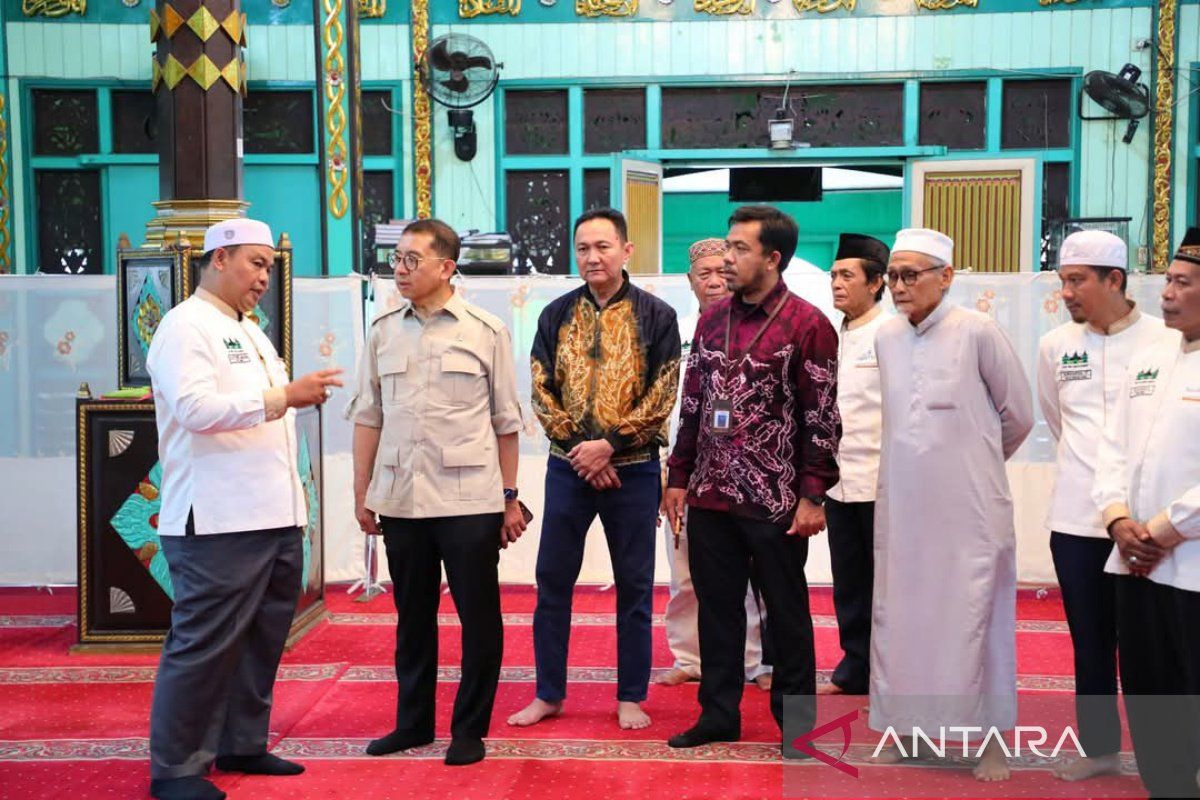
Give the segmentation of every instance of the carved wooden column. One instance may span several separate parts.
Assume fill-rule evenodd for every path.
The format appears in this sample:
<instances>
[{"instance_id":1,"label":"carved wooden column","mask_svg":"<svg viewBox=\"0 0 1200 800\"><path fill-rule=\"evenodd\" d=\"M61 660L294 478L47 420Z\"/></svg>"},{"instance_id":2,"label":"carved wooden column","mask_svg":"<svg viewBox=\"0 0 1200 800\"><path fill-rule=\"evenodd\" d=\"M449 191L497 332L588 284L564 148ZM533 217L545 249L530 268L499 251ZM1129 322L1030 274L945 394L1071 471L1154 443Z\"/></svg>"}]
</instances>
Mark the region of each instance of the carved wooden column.
<instances>
[{"instance_id":1,"label":"carved wooden column","mask_svg":"<svg viewBox=\"0 0 1200 800\"><path fill-rule=\"evenodd\" d=\"M221 220L244 215L247 205L242 198L242 103L246 87L246 72L242 49L245 45L246 18L238 0L158 0L150 15L151 38L156 44L152 81L158 104L160 198L157 217L147 224L149 243L161 242L167 232L186 234L193 242L201 240L204 229Z\"/></svg>"}]
</instances>

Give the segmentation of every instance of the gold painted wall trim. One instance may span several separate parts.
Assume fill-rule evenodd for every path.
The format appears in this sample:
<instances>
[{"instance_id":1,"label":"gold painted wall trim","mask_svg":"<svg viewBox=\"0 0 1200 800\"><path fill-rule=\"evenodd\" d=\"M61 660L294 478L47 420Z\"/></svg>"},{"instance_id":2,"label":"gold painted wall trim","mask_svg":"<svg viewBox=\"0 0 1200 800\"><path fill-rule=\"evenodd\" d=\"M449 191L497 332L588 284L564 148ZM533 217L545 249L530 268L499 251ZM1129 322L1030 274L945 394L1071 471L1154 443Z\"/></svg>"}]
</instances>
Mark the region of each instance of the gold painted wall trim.
<instances>
[{"instance_id":1,"label":"gold painted wall trim","mask_svg":"<svg viewBox=\"0 0 1200 800\"><path fill-rule=\"evenodd\" d=\"M342 219L349 209L348 182L348 153L345 134L347 123L345 81L345 64L342 52L344 41L344 29L340 18L343 10L343 0L323 0L325 13L322 35L325 50L323 84L326 101L325 122L327 142L328 211L336 219Z\"/></svg>"},{"instance_id":2,"label":"gold painted wall trim","mask_svg":"<svg viewBox=\"0 0 1200 800\"><path fill-rule=\"evenodd\" d=\"M978 7L979 0L915 0L917 7L923 9L932 11L949 10L959 6Z\"/></svg>"},{"instance_id":3,"label":"gold painted wall trim","mask_svg":"<svg viewBox=\"0 0 1200 800\"><path fill-rule=\"evenodd\" d=\"M84 16L86 12L86 0L22 0L22 13L27 17L43 16L48 17L59 17L74 13Z\"/></svg>"},{"instance_id":4,"label":"gold painted wall trim","mask_svg":"<svg viewBox=\"0 0 1200 800\"><path fill-rule=\"evenodd\" d=\"M459 0L458 11L460 18L469 19L484 15L507 14L515 16L521 12L521 0Z\"/></svg>"},{"instance_id":5,"label":"gold painted wall trim","mask_svg":"<svg viewBox=\"0 0 1200 800\"><path fill-rule=\"evenodd\" d=\"M831 12L839 9L843 9L847 11L853 11L856 6L856 0L793 0L793 5L796 10L803 13L815 11L822 14Z\"/></svg>"},{"instance_id":6,"label":"gold painted wall trim","mask_svg":"<svg viewBox=\"0 0 1200 800\"><path fill-rule=\"evenodd\" d=\"M10 237L9 229L10 211L10 198L8 190L8 179L9 175L7 137L7 128L6 109L4 97L0 94L0 274L7 274L12 272L11 258L9 253Z\"/></svg>"},{"instance_id":7,"label":"gold painted wall trim","mask_svg":"<svg viewBox=\"0 0 1200 800\"><path fill-rule=\"evenodd\" d=\"M638 0L576 0L575 6L577 15L595 18L603 16L622 17L636 16L638 9Z\"/></svg>"},{"instance_id":8,"label":"gold painted wall trim","mask_svg":"<svg viewBox=\"0 0 1200 800\"><path fill-rule=\"evenodd\" d=\"M359 16L363 18L381 18L385 16L386 12L386 0L358 0L358 6Z\"/></svg>"},{"instance_id":9,"label":"gold painted wall trim","mask_svg":"<svg viewBox=\"0 0 1200 800\"><path fill-rule=\"evenodd\" d=\"M1176 32L1177 0L1159 0L1156 39L1156 90L1153 139L1154 155L1152 250L1151 267L1153 271L1165 271L1171 258L1171 227L1173 143L1176 69Z\"/></svg>"},{"instance_id":10,"label":"gold painted wall trim","mask_svg":"<svg viewBox=\"0 0 1200 800\"><path fill-rule=\"evenodd\" d=\"M753 13L755 9L755 0L694 0L694 10L698 13L707 13L713 15L732 15L736 14L747 15Z\"/></svg>"},{"instance_id":11,"label":"gold painted wall trim","mask_svg":"<svg viewBox=\"0 0 1200 800\"><path fill-rule=\"evenodd\" d=\"M413 132L416 217L429 219L432 215L432 125L430 97L418 80L413 80ZM412 0L411 28L414 61L418 66L429 44L430 21L429 16L429 0Z\"/></svg>"}]
</instances>

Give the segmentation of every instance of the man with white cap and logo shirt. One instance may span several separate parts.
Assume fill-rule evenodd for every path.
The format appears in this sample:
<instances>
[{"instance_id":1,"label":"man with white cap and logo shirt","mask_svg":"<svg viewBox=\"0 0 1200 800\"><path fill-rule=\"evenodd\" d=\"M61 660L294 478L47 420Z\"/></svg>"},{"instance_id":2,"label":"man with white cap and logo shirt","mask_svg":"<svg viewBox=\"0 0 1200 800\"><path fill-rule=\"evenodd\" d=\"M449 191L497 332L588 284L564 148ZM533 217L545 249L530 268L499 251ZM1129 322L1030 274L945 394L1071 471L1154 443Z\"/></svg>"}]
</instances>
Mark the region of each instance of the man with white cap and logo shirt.
<instances>
[{"instance_id":1,"label":"man with white cap and logo shirt","mask_svg":"<svg viewBox=\"0 0 1200 800\"><path fill-rule=\"evenodd\" d=\"M1160 318L1142 314L1126 296L1127 243L1106 231L1086 229L1066 237L1058 254L1062 296L1072 319L1041 337L1037 366L1038 399L1050 432L1058 442L1054 489L1049 515L1050 545L1074 649L1077 724L1085 757L1060 765L1054 774L1065 780L1078 780L1120 771L1121 724L1117 706L1117 629L1115 578L1103 570L1113 546L1089 493L1096 474L1096 457L1106 422L1113 415L1130 361L1165 330Z\"/></svg>"},{"instance_id":2,"label":"man with white cap and logo shirt","mask_svg":"<svg viewBox=\"0 0 1200 800\"><path fill-rule=\"evenodd\" d=\"M904 229L897 234L886 276L899 315L882 326L875 339L882 394L882 440L875 520L875 565L870 676L870 728L881 731L893 728L905 742L916 728L933 737L942 726L1012 729L1016 721L1015 625L1015 532L1005 462L1020 446L1033 426L1031 391L1020 360L1002 330L987 316L960 308L945 299L954 277L952 239L932 229ZM973 774L981 781L1005 780L1010 774L1003 749L994 738L985 747ZM892 750L884 760L894 760L903 754Z\"/></svg>"},{"instance_id":3,"label":"man with white cap and logo shirt","mask_svg":"<svg viewBox=\"0 0 1200 800\"><path fill-rule=\"evenodd\" d=\"M204 778L213 762L222 771L272 775L298 775L304 768L266 752L273 684L301 587L302 529L307 523L306 497L298 475L294 409L322 403L341 382L336 369L318 371L289 382L285 366L259 325L247 317L267 289L276 255L269 226L251 219L234 219L212 225L205 234L200 284L194 295L169 311L156 330L147 360L155 397L162 481L158 529L174 592L171 627L164 643L154 689L150 723L151 796L164 800L225 798L225 794Z\"/></svg>"},{"instance_id":4,"label":"man with white cap and logo shirt","mask_svg":"<svg viewBox=\"0 0 1200 800\"><path fill-rule=\"evenodd\" d=\"M1169 266L1161 299L1163 319L1169 330L1133 356L1099 451L1092 498L1115 545L1105 570L1117 575L1117 620L1122 690L1139 772L1149 794L1156 797L1200 797L1200 544L1200 374L1200 228L1190 228Z\"/></svg>"}]
</instances>

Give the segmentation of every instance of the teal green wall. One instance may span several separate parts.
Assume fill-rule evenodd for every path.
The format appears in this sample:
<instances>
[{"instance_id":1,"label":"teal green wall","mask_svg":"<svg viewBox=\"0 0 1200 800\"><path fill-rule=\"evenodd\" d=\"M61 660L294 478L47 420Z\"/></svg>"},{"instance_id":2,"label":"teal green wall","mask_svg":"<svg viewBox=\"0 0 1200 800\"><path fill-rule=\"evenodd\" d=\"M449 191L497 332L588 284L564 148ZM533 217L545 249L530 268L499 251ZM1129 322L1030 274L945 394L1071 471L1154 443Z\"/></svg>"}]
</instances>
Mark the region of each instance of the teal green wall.
<instances>
[{"instance_id":1,"label":"teal green wall","mask_svg":"<svg viewBox=\"0 0 1200 800\"><path fill-rule=\"evenodd\" d=\"M316 166L288 165L259 165L244 167L244 196L251 204L247 214L269 222L276 236L286 231L294 244L293 272L295 276L317 276L322 274L322 258L320 218L320 179ZM331 274L344 274L346 265L338 265L343 267L340 271L331 269Z\"/></svg>"},{"instance_id":2,"label":"teal green wall","mask_svg":"<svg viewBox=\"0 0 1200 800\"><path fill-rule=\"evenodd\" d=\"M796 219L801 231L796 256L827 270L836 251L838 236L851 228L856 232L874 236L890 243L902 225L902 191L893 190L827 193L820 202L781 203L776 205ZM730 202L725 193L671 193L664 195L663 207L664 229L664 272L687 272L687 250L694 241L712 236L723 237L727 229L727 219L739 203Z\"/></svg>"}]
</instances>

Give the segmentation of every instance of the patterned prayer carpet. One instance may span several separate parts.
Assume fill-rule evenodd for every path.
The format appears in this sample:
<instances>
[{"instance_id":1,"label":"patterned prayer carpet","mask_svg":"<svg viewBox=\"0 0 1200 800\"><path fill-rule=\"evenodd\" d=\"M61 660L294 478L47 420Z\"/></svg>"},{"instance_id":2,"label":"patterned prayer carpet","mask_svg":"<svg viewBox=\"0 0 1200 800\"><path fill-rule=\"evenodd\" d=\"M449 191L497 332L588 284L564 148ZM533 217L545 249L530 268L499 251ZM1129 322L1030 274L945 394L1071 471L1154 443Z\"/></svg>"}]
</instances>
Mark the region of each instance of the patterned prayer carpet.
<instances>
[{"instance_id":1,"label":"patterned prayer carpet","mask_svg":"<svg viewBox=\"0 0 1200 800\"><path fill-rule=\"evenodd\" d=\"M845 760L861 769L856 784L838 783L845 776L818 762L782 766L778 754L779 733L769 713L767 694L748 684L743 700L743 740L681 752L667 747L664 739L695 721L697 684L651 688L645 707L655 723L644 731L621 731L615 723L614 592L581 586L575 601L567 706L563 716L528 729L511 729L503 721L533 697L531 616L536 598L531 587L504 587L505 659L488 747L489 757L481 765L450 769L441 764L458 676L459 630L449 595L443 596L437 740L433 745L385 759L364 756L366 741L392 728L396 688L390 666L395 614L389 594L365 604L352 602L340 586L328 590L329 617L286 655L277 686L271 736L275 753L304 762L308 771L300 777L269 779L214 773L215 782L235 798L606 798L933 797L1135 797L1142 792L1128 752L1125 774L1069 787L1050 776L1048 760L1028 755L1017 761L1013 779L983 795L967 770L916 766L865 766L869 748L853 744ZM0 800L77 797L147 798L147 721L156 656L67 652L75 638L73 590L0 589ZM1018 602L1018 667L1022 702L1055 699L1062 725L1071 723L1072 672L1070 646L1057 594L1022 590ZM829 589L811 590L819 669L824 680L840 656ZM657 672L671 665L660 618L667 594L661 589L655 596L654 666ZM865 698L836 698L821 706L821 720L860 709Z\"/></svg>"}]
</instances>

